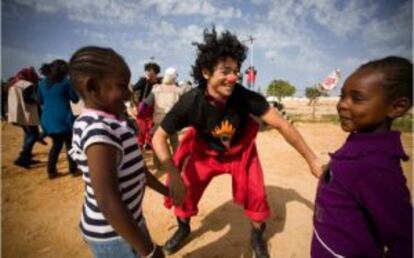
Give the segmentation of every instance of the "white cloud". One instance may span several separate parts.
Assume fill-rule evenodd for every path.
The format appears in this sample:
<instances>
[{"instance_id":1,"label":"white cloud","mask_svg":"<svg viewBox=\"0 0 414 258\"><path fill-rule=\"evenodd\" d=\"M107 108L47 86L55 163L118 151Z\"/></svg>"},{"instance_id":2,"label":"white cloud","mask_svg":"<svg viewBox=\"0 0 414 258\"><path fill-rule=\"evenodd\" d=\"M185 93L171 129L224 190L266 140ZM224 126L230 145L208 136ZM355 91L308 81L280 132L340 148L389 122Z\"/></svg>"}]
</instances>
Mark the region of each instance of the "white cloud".
<instances>
[{"instance_id":1,"label":"white cloud","mask_svg":"<svg viewBox=\"0 0 414 258\"><path fill-rule=\"evenodd\" d=\"M69 19L85 23L98 24L103 24L107 23L113 25L119 24L130 25L144 21L143 17L150 8L154 8L160 14L164 16L180 16L201 15L213 19L218 18L229 19L242 17L242 10L231 6L223 8L222 4L216 4L210 0L198 1L200 0L163 0L133 1L97 0L16 0L17 3L34 9L39 12L55 13L59 11L63 11L67 13Z\"/></svg>"},{"instance_id":2,"label":"white cloud","mask_svg":"<svg viewBox=\"0 0 414 258\"><path fill-rule=\"evenodd\" d=\"M352 56L354 57L349 57L345 58L342 62L342 64L344 67L348 67L354 70L358 68L358 67L364 63L365 63L369 60L367 58L359 57L358 57Z\"/></svg>"},{"instance_id":3,"label":"white cloud","mask_svg":"<svg viewBox=\"0 0 414 258\"><path fill-rule=\"evenodd\" d=\"M90 30L90 29L83 28L81 29L75 29L75 31L74 32L82 37L86 37L91 39L94 40L100 41L100 42L108 40L107 39L107 35L103 33L98 32Z\"/></svg>"},{"instance_id":4,"label":"white cloud","mask_svg":"<svg viewBox=\"0 0 414 258\"><path fill-rule=\"evenodd\" d=\"M361 35L367 44L371 44L388 43L391 41L400 41L408 38L407 35L412 35L412 2L408 1L401 5L398 9L393 16L382 20L374 19L364 26L364 33Z\"/></svg>"},{"instance_id":5,"label":"white cloud","mask_svg":"<svg viewBox=\"0 0 414 258\"><path fill-rule=\"evenodd\" d=\"M258 5L260 5L264 3L266 1L264 0L252 0L252 3Z\"/></svg>"},{"instance_id":6,"label":"white cloud","mask_svg":"<svg viewBox=\"0 0 414 258\"><path fill-rule=\"evenodd\" d=\"M202 41L204 27L210 29L210 24L215 23L218 32L229 30L237 35L242 40L251 35L255 37L254 46L255 65L262 66L258 81L267 79L273 72L270 67L300 74L300 76L282 75L299 82L322 77L336 65L341 65L345 71L353 70L364 61L390 54L411 56L412 32L412 1L406 0L398 10L387 10L387 16L384 12L384 1L366 0L251 0L247 2L243 0L224 1L220 0L121 0L14 0L5 2L10 7L5 14L7 22L18 19L21 5L34 9L35 22L38 13L55 18L62 17L62 25L74 30L76 36L66 41L68 48L80 42L105 44L119 51L132 63L136 73L142 73L142 66L153 55L163 68L171 65L180 69L180 74L185 74L194 61L196 49L190 43ZM24 54L18 57L23 64ZM250 62L249 55L244 65ZM30 54L23 51L29 59ZM54 51L47 49L43 51Z\"/></svg>"},{"instance_id":7,"label":"white cloud","mask_svg":"<svg viewBox=\"0 0 414 258\"><path fill-rule=\"evenodd\" d=\"M263 51L264 56L273 63L280 64L294 69L313 72L320 71L326 67L334 64L330 56L335 51L351 51L355 49L350 42L355 38L359 38L361 45L364 41L372 43L370 47L372 53L366 52L370 57L385 50L384 46L378 46L378 42L389 42L399 37L407 39L407 35L412 34L411 15L411 1L407 3L395 12L395 16L379 21L375 20L379 8L379 4L370 0L366 1L353 0L345 1L319 0L307 0L293 1L276 0L265 3L269 6L266 18L258 18L254 25L244 31L257 37L255 48L258 52ZM402 44L398 47L394 44L387 44L393 48L391 53L408 54L410 49ZM326 30L331 32L332 36L328 35L319 36L320 31L310 24L313 20ZM336 45L323 44L323 36L335 37ZM337 44L349 45L344 49ZM259 3L264 4L264 0Z\"/></svg>"},{"instance_id":8,"label":"white cloud","mask_svg":"<svg viewBox=\"0 0 414 258\"><path fill-rule=\"evenodd\" d=\"M370 4L369 1L352 0L344 1L316 0L310 0L308 1L304 1L304 5L314 20L339 37L345 37L362 28L366 21L372 18L377 9L377 5L374 3Z\"/></svg>"},{"instance_id":9,"label":"white cloud","mask_svg":"<svg viewBox=\"0 0 414 258\"><path fill-rule=\"evenodd\" d=\"M86 23L99 24L103 24L107 23L112 24L132 24L140 19L140 15L144 9L138 3L134 2L119 1L111 0L79 0L75 1L71 0L16 0L17 3L30 7L40 12L55 13L59 11L63 11L67 13L69 19Z\"/></svg>"},{"instance_id":10,"label":"white cloud","mask_svg":"<svg viewBox=\"0 0 414 258\"><path fill-rule=\"evenodd\" d=\"M16 0L17 3L30 7L31 7L38 11L43 12L53 13L59 10L59 3L58 1L44 0Z\"/></svg>"},{"instance_id":11,"label":"white cloud","mask_svg":"<svg viewBox=\"0 0 414 258\"><path fill-rule=\"evenodd\" d=\"M367 52L367 56L368 54L371 59L375 59L380 58L391 55L393 55L405 57L411 59L413 58L412 51L413 51L412 46L408 45L400 44L391 44L393 45L379 46L371 47Z\"/></svg>"},{"instance_id":12,"label":"white cloud","mask_svg":"<svg viewBox=\"0 0 414 258\"><path fill-rule=\"evenodd\" d=\"M202 33L204 29L204 28L194 24L193 24L185 27L180 30L178 35L181 43L190 45L193 41L198 42L202 40Z\"/></svg>"},{"instance_id":13,"label":"white cloud","mask_svg":"<svg viewBox=\"0 0 414 258\"><path fill-rule=\"evenodd\" d=\"M177 32L176 29L173 24L166 21L161 20L160 23L157 24L153 24L156 26L150 31L158 35L162 35L166 37L176 36Z\"/></svg>"},{"instance_id":14,"label":"white cloud","mask_svg":"<svg viewBox=\"0 0 414 258\"><path fill-rule=\"evenodd\" d=\"M138 4L128 3L123 1L103 0L78 0L76 1L64 0L64 6L68 9L69 18L87 23L103 23L107 22L111 24L132 24L137 21L140 13Z\"/></svg>"},{"instance_id":15,"label":"white cloud","mask_svg":"<svg viewBox=\"0 0 414 258\"><path fill-rule=\"evenodd\" d=\"M325 60L324 56L320 49L316 47L312 39L311 31L307 29L300 17L294 14L301 12L301 6L295 4L290 1L275 3L278 7L270 10L266 19L259 22L252 28L247 30L242 34L249 33L257 38L254 42L254 52L263 52L265 57L272 63L296 70L303 70L313 72L317 71L322 68ZM277 24L277 26L269 26L269 24Z\"/></svg>"},{"instance_id":16,"label":"white cloud","mask_svg":"<svg viewBox=\"0 0 414 258\"><path fill-rule=\"evenodd\" d=\"M365 22L371 18L377 9L377 5L373 4L367 4L367 1L353 0L342 1L336 0L311 0L289 1L277 0L272 3L267 16L269 20L277 22L278 26L283 26L287 30L302 30L308 26L309 19L314 21L337 36L344 37L357 30L361 29Z\"/></svg>"},{"instance_id":17,"label":"white cloud","mask_svg":"<svg viewBox=\"0 0 414 258\"><path fill-rule=\"evenodd\" d=\"M207 0L200 1L198 0L149 0L142 3L145 7L154 7L160 15L167 16L181 16L200 15L205 16L212 19L217 18L222 18L226 19L235 18L240 18L242 14L241 10L233 7L224 7L222 3L216 5L213 1Z\"/></svg>"},{"instance_id":18,"label":"white cloud","mask_svg":"<svg viewBox=\"0 0 414 258\"><path fill-rule=\"evenodd\" d=\"M130 45L131 48L134 49L145 51L147 51L151 50L155 52L158 52L158 50L160 47L159 43L157 41L155 42L151 40L138 39L134 39Z\"/></svg>"},{"instance_id":19,"label":"white cloud","mask_svg":"<svg viewBox=\"0 0 414 258\"><path fill-rule=\"evenodd\" d=\"M232 8L234 7L230 7L228 8L223 10L219 10L218 14L217 16L221 18L241 18L242 14L241 10L240 9Z\"/></svg>"}]
</instances>

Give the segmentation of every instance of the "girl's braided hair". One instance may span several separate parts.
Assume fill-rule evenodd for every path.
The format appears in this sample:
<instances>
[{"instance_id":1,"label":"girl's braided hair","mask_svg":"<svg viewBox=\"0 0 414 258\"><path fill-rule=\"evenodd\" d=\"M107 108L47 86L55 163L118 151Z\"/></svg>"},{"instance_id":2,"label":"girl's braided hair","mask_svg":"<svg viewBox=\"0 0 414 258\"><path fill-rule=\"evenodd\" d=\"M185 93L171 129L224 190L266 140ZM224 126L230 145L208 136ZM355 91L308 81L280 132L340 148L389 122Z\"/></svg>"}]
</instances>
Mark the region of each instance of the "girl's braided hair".
<instances>
[{"instance_id":1,"label":"girl's braided hair","mask_svg":"<svg viewBox=\"0 0 414 258\"><path fill-rule=\"evenodd\" d=\"M413 74L413 69L412 62L407 59L401 57L393 56L389 56L384 58L370 61L360 66L357 71L368 69L377 70L383 73L384 79L382 83L382 87L387 91L388 97L390 101L403 97L407 97L410 102L410 105L412 105L413 97L413 88L412 84Z\"/></svg>"},{"instance_id":2,"label":"girl's braided hair","mask_svg":"<svg viewBox=\"0 0 414 258\"><path fill-rule=\"evenodd\" d=\"M103 79L110 71L110 67L116 67L120 65L124 65L127 69L127 75L130 76L130 71L126 63L122 57L111 48L106 48L94 46L89 46L78 49L72 56L70 60L69 67L69 74L72 82L75 87L82 97L84 97L83 90L81 86L80 80L85 76L91 76L98 80Z\"/></svg>"}]
</instances>

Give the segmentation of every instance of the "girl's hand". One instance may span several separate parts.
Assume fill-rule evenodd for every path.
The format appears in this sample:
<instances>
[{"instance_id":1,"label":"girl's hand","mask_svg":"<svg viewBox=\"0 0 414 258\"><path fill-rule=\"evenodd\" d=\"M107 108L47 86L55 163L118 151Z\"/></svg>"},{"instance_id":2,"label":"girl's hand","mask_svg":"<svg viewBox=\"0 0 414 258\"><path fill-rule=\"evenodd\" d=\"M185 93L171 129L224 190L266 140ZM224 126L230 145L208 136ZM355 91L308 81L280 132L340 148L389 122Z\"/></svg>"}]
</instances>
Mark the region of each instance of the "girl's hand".
<instances>
[{"instance_id":1,"label":"girl's hand","mask_svg":"<svg viewBox=\"0 0 414 258\"><path fill-rule=\"evenodd\" d=\"M164 258L165 256L162 250L162 247L158 245L155 245L155 250L150 254L146 256L142 256L138 255L137 257L142 258Z\"/></svg>"},{"instance_id":2,"label":"girl's hand","mask_svg":"<svg viewBox=\"0 0 414 258\"><path fill-rule=\"evenodd\" d=\"M171 196L174 205L176 206L180 206L183 204L186 192L186 187L182 178L180 174L178 173L171 173L170 177L169 190L170 198Z\"/></svg>"}]
</instances>

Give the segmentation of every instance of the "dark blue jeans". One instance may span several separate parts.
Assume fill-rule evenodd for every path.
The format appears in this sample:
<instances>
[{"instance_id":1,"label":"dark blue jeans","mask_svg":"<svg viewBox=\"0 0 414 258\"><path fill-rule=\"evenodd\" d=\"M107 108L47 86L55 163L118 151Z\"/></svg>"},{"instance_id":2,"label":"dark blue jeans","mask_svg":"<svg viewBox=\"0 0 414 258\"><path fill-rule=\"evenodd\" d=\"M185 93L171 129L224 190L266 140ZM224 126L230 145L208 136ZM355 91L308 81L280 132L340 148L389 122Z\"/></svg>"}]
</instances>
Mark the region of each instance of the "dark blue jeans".
<instances>
[{"instance_id":1,"label":"dark blue jeans","mask_svg":"<svg viewBox=\"0 0 414 258\"><path fill-rule=\"evenodd\" d=\"M71 173L75 173L77 169L77 165L69 155L68 152L71 148L72 137L72 133L66 133L64 134L51 134L48 136L52 139L53 143L49 153L49 156L47 172L50 174L56 174L57 172L56 165L58 161L58 158L63 146L64 143L66 147L67 158L69 163L69 172Z\"/></svg>"},{"instance_id":2,"label":"dark blue jeans","mask_svg":"<svg viewBox=\"0 0 414 258\"><path fill-rule=\"evenodd\" d=\"M17 161L21 162L19 163L29 164L32 158L32 150L34 145L38 139L39 137L39 130L38 126L21 126L24 132L23 146L18 158Z\"/></svg>"},{"instance_id":3,"label":"dark blue jeans","mask_svg":"<svg viewBox=\"0 0 414 258\"><path fill-rule=\"evenodd\" d=\"M134 251L130 245L125 239L121 238L116 238L112 240L104 241L93 240L84 238L92 252L94 258L138 258L142 257ZM140 229L143 234L143 238L146 239L151 240L150 235L144 219L139 224Z\"/></svg>"}]
</instances>

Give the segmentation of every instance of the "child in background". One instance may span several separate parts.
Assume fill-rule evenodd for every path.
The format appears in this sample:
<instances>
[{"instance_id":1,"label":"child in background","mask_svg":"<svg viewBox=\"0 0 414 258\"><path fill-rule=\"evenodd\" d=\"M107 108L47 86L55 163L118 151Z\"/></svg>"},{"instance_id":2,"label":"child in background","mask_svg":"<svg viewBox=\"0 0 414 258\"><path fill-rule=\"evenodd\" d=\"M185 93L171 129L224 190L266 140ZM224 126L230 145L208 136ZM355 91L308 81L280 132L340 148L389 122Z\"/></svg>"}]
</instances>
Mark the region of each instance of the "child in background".
<instances>
[{"instance_id":1,"label":"child in background","mask_svg":"<svg viewBox=\"0 0 414 258\"><path fill-rule=\"evenodd\" d=\"M71 154L82 171L86 187L80 225L85 240L91 249L95 257L120 257L124 258L135 257L164 257L161 248L153 243L147 229L142 212L142 202L146 185L163 194L167 194L168 190L147 170L133 131L121 117L125 111L124 102L128 101L130 94L128 87L130 79L130 70L122 57L111 49L91 46L79 49L70 59L70 76L73 83L85 103L85 108L76 121L74 127L73 146Z\"/></svg>"},{"instance_id":2,"label":"child in background","mask_svg":"<svg viewBox=\"0 0 414 258\"><path fill-rule=\"evenodd\" d=\"M132 86L134 97L133 99L134 101L136 112L136 122L139 128L137 138L139 146L143 149L151 149L151 130L153 126L153 110L152 106L148 106L145 101L152 91L153 85L161 83L161 79L157 77L160 72L160 67L157 63L149 62L144 65L145 76L140 78L136 84Z\"/></svg>"},{"instance_id":3,"label":"child in background","mask_svg":"<svg viewBox=\"0 0 414 258\"><path fill-rule=\"evenodd\" d=\"M410 195L399 161L408 159L401 145L400 132L390 130L393 120L404 115L412 105L412 62L398 57L388 57L369 62L361 66L345 81L337 107L341 126L343 130L350 133L344 145L332 155L328 168L319 183L315 204L314 223L314 233L312 242L311 255L316 258L333 257L412 257L412 206L410 202Z\"/></svg>"}]
</instances>

